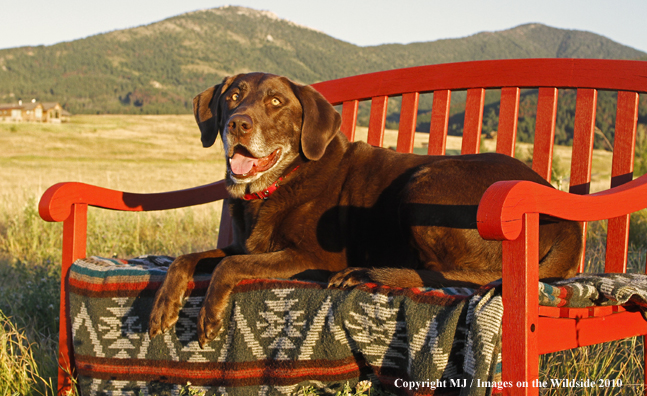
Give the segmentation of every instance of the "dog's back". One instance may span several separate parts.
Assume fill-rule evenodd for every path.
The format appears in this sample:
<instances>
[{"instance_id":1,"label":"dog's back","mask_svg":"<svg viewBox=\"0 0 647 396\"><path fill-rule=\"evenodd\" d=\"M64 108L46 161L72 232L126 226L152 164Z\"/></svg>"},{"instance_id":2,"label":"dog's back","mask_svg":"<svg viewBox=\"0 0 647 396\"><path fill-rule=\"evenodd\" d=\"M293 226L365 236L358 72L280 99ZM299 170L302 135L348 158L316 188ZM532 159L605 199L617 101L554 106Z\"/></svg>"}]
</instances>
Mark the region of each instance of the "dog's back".
<instances>
[{"instance_id":1,"label":"dog's back","mask_svg":"<svg viewBox=\"0 0 647 396\"><path fill-rule=\"evenodd\" d=\"M501 242L482 240L477 230L476 216L479 202L486 189L495 182L503 180L528 180L546 185L551 185L523 163L511 157L494 153L460 156L423 156L397 153L387 149L375 148L360 142L348 144L344 158L323 168L327 160L325 156L320 160L318 172L326 173L327 167L333 178L345 178L337 203L326 210L318 221L318 242L322 249L345 253L348 267L400 267L445 273L444 277L430 277L424 284L430 286L443 286L454 284L453 280L475 284L484 284L501 277ZM546 222L540 226L540 276L553 278L574 276L579 259L582 233L578 222ZM372 281L403 287L402 279L391 271L388 276L371 277ZM329 180L322 185L332 184ZM421 286L416 280L413 285Z\"/></svg>"}]
</instances>

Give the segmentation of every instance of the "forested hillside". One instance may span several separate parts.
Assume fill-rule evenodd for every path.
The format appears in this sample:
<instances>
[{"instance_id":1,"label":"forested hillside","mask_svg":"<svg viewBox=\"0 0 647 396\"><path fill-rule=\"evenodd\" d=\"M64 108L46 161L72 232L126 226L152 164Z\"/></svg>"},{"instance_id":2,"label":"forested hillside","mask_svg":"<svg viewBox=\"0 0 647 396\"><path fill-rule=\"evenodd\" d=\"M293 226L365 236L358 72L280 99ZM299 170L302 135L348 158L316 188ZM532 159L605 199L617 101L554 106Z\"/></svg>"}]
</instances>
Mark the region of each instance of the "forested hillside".
<instances>
[{"instance_id":1,"label":"forested hillside","mask_svg":"<svg viewBox=\"0 0 647 396\"><path fill-rule=\"evenodd\" d=\"M145 26L122 30L49 46L28 47L0 50L0 103L21 100L58 101L71 113L186 113L190 111L191 98L206 87L221 80L224 76L240 72L260 70L285 75L300 82L308 83L362 73L418 65L484 59L544 57L565 57L635 59L646 54L592 33L557 29L537 24L525 25L501 32L476 34L470 37L404 45L387 45L360 47L336 39L311 29L278 18L274 14L240 7L223 7L184 14Z\"/></svg>"},{"instance_id":2,"label":"forested hillside","mask_svg":"<svg viewBox=\"0 0 647 396\"><path fill-rule=\"evenodd\" d=\"M647 59L646 54L593 33L552 28L539 24L522 25L505 31L477 33L469 37L403 45L396 44L362 47L338 40L320 32L283 20L268 12L239 7L224 7L187 13L145 26L116 31L50 46L26 47L0 50L0 103L15 102L19 100L58 101L70 112L92 114L117 113L146 114L170 114L190 112L193 95L220 81L224 76L246 71L265 71L288 76L296 81L307 83L382 70L428 64L489 59L548 57L603 58L612 59ZM536 95L527 91L522 98L519 135L522 140L530 139L533 127L532 120ZM566 144L572 137L572 109L567 106L558 120L558 140ZM497 130L497 95L488 94L485 112L485 130ZM456 98L449 133L462 134L461 93ZM613 119L613 97L601 95L600 118ZM428 127L431 98L421 100L419 127L423 131ZM389 125L397 128L398 100L389 105ZM573 93L564 93L560 99L564 104L574 104ZM367 123L368 107L362 106L359 123ZM601 124L601 131L612 141L614 132ZM646 122L647 107L641 105L641 122Z\"/></svg>"}]
</instances>

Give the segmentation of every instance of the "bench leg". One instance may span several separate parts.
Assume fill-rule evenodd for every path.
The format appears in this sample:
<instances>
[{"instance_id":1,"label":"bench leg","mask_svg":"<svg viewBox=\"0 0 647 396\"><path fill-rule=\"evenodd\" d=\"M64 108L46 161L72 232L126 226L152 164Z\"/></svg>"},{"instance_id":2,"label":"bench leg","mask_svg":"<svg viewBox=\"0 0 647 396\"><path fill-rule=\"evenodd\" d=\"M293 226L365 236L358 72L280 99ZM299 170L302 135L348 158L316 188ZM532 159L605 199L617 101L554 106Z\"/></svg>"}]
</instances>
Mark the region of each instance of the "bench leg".
<instances>
[{"instance_id":1,"label":"bench leg","mask_svg":"<svg viewBox=\"0 0 647 396\"><path fill-rule=\"evenodd\" d=\"M66 395L72 387L72 382L71 375L75 375L70 317L68 289L68 281L70 268L73 262L86 256L87 226L87 204L73 204L71 210L71 215L64 221L63 228L63 242L62 261L60 305L59 320L59 356L58 361L59 365L57 386L59 395Z\"/></svg>"},{"instance_id":2,"label":"bench leg","mask_svg":"<svg viewBox=\"0 0 647 396\"><path fill-rule=\"evenodd\" d=\"M504 394L512 396L523 396L538 395L538 387L533 382L538 379L538 367L539 361L537 337L538 313L538 252L539 218L537 213L524 214L521 234L517 240L503 242L503 301L504 307L502 345L502 381L512 384L512 388L504 388Z\"/></svg>"}]
</instances>

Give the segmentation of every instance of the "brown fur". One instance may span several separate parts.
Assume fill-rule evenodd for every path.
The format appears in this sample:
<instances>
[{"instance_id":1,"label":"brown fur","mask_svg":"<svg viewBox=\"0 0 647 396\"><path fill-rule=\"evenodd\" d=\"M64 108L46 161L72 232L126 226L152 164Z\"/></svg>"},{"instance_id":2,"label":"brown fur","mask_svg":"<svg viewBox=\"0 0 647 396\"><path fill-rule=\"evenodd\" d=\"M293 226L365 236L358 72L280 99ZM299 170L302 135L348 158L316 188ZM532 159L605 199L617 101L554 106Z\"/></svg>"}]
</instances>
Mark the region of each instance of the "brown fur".
<instances>
[{"instance_id":1,"label":"brown fur","mask_svg":"<svg viewBox=\"0 0 647 396\"><path fill-rule=\"evenodd\" d=\"M248 176L235 175L229 167L227 178L234 228L234 242L226 248L181 256L172 264L164 283L157 293L150 321L151 338L176 324L182 298L195 271L213 271L213 277L197 324L201 346L217 335L229 294L236 283L247 278L284 278L330 274L330 286L349 287L368 281L399 287L434 286L473 286L485 284L501 277L502 246L500 242L482 240L476 228L476 211L481 196L490 185L499 180L529 180L546 185L550 185L524 164L510 157L493 153L461 156L424 156L396 153L388 149L375 148L361 142L351 143L339 131L340 117L331 105L311 87L297 85L285 78L259 73L231 77L195 97L194 110L205 148L212 145L219 132L223 137L227 158L242 147L259 159L280 151L280 157L271 169ZM581 253L581 226L573 222L553 222L540 225L540 278L562 278L574 276ZM279 189L267 200L242 200L242 195L262 190L283 176Z\"/></svg>"}]
</instances>

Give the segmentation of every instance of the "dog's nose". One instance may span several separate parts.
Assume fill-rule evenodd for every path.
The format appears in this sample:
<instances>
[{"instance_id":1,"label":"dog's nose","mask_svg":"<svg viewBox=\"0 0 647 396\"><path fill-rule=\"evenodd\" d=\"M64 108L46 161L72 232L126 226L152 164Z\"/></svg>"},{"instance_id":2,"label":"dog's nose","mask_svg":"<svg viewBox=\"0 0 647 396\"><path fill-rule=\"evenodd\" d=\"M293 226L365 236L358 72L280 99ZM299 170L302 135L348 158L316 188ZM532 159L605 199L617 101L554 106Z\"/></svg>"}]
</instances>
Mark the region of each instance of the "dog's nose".
<instances>
[{"instance_id":1,"label":"dog's nose","mask_svg":"<svg viewBox=\"0 0 647 396\"><path fill-rule=\"evenodd\" d=\"M244 114L238 114L229 118L228 125L227 123L228 128L231 132L235 132L246 133L250 132L253 126L253 122L251 118Z\"/></svg>"}]
</instances>

